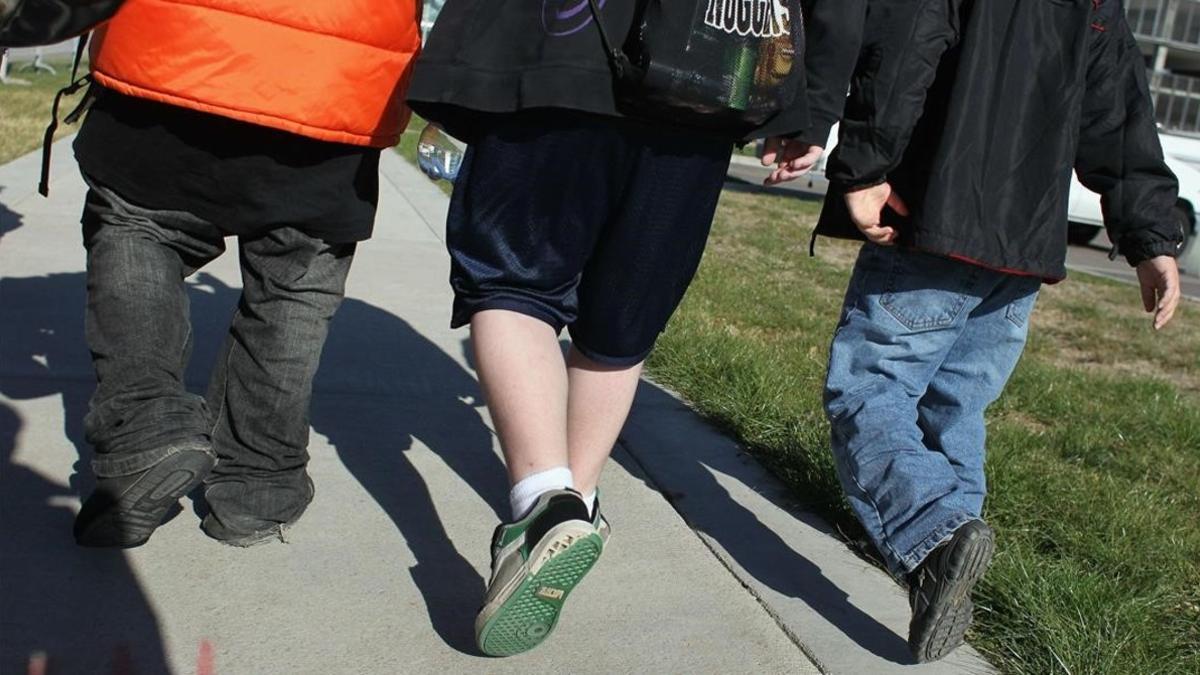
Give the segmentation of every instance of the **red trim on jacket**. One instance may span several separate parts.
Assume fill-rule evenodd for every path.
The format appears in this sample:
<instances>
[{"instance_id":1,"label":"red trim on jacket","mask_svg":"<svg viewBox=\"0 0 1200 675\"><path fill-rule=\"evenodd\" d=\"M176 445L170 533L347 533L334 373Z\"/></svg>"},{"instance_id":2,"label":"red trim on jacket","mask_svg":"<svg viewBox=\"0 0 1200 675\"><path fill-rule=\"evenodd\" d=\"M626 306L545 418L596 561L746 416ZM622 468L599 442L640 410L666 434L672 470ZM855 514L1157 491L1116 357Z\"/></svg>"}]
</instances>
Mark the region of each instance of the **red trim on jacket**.
<instances>
[{"instance_id":1,"label":"red trim on jacket","mask_svg":"<svg viewBox=\"0 0 1200 675\"><path fill-rule=\"evenodd\" d=\"M966 263L992 271L1016 276L1040 278L1044 283L1051 284L1055 284L1063 280L1058 278L1042 277L1039 275L1022 270L993 266L960 254L943 254L947 257L957 261Z\"/></svg>"}]
</instances>

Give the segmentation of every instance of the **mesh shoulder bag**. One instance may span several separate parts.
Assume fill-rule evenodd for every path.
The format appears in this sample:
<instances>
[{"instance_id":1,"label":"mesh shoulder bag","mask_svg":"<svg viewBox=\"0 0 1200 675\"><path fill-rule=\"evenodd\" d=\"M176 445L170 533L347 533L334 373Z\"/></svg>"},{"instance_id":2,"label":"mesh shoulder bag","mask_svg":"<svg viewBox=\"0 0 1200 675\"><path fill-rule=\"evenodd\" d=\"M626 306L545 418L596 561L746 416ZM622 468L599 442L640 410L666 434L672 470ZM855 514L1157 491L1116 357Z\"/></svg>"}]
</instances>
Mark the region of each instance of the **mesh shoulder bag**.
<instances>
[{"instance_id":1,"label":"mesh shoulder bag","mask_svg":"<svg viewBox=\"0 0 1200 675\"><path fill-rule=\"evenodd\" d=\"M597 0L588 1L614 76L618 105L624 114L703 130L716 135L740 138L793 104L803 92L804 22L799 0L639 0L633 26L623 48L614 45L607 32Z\"/></svg>"}]
</instances>

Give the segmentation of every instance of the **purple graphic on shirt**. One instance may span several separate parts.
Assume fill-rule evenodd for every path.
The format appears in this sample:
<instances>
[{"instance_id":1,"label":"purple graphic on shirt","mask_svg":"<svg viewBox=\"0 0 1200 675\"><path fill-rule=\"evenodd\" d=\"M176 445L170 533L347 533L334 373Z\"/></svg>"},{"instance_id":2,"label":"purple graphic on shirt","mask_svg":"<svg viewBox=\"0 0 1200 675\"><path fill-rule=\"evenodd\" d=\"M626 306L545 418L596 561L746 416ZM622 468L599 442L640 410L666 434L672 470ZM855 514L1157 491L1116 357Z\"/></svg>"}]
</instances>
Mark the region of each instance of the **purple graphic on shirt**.
<instances>
[{"instance_id":1,"label":"purple graphic on shirt","mask_svg":"<svg viewBox=\"0 0 1200 675\"><path fill-rule=\"evenodd\" d=\"M542 21L545 32L551 36L566 36L574 34L586 28L594 20L587 0L543 0ZM607 0L598 0L598 7L603 8L606 4Z\"/></svg>"}]
</instances>

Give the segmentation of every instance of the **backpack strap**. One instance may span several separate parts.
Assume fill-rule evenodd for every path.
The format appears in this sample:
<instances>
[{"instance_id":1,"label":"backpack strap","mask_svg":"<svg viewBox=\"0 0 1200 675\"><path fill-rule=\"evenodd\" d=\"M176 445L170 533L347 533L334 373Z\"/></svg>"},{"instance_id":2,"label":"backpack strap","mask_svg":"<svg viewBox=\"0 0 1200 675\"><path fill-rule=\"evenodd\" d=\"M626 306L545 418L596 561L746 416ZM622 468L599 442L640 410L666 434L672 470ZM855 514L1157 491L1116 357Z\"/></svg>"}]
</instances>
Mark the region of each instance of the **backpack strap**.
<instances>
[{"instance_id":1,"label":"backpack strap","mask_svg":"<svg viewBox=\"0 0 1200 675\"><path fill-rule=\"evenodd\" d=\"M90 33L86 33L79 37L71 72L71 83L56 93L52 108L52 119L45 132L43 140L42 165L38 192L48 198L50 173L51 149L58 126L59 110L61 101L64 96L72 96L91 81L90 73L78 78L78 71L90 37ZM68 124L75 124L95 99L95 95L90 92L80 103L63 121Z\"/></svg>"},{"instance_id":2,"label":"backpack strap","mask_svg":"<svg viewBox=\"0 0 1200 675\"><path fill-rule=\"evenodd\" d=\"M641 71L633 63L621 48L614 46L603 23L597 0L587 0L611 69L619 82L631 79L640 79Z\"/></svg>"}]
</instances>

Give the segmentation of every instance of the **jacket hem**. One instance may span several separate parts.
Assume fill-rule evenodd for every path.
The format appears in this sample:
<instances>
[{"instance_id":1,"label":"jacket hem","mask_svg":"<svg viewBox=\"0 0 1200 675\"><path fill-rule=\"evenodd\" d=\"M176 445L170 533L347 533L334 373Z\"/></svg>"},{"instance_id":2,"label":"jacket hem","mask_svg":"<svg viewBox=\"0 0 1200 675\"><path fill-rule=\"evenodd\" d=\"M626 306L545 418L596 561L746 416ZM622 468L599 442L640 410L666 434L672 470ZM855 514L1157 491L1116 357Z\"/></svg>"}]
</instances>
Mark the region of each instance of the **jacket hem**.
<instances>
[{"instance_id":1,"label":"jacket hem","mask_svg":"<svg viewBox=\"0 0 1200 675\"><path fill-rule=\"evenodd\" d=\"M940 235L925 234L916 236L912 243L912 247L925 252L944 256L991 270L1016 276L1037 277L1050 284L1058 283L1066 278L1066 270L1062 262L1056 264L1027 259L1006 259L974 253L969 246L964 246L956 239Z\"/></svg>"}]
</instances>

